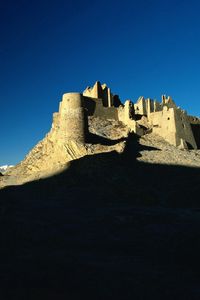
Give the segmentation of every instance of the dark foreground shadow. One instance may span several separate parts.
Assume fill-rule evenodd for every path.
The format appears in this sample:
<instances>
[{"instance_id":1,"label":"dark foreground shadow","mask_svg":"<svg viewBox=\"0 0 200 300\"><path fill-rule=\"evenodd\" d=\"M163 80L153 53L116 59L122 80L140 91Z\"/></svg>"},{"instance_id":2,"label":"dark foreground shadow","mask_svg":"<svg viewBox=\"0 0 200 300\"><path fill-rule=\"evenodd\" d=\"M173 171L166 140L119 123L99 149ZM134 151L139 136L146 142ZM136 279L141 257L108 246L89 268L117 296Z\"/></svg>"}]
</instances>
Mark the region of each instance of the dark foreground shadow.
<instances>
[{"instance_id":1,"label":"dark foreground shadow","mask_svg":"<svg viewBox=\"0 0 200 300\"><path fill-rule=\"evenodd\" d=\"M199 272L200 266L199 256L200 250L200 169L172 166L154 165L137 162L136 158L144 147L139 145L135 137L129 137L126 150L122 155L114 152L85 157L73 162L68 170L56 176L46 179L16 187L11 187L0 191L1 214L0 220L1 244L0 253L1 299L80 299L84 298L101 299L200 299L200 276Z\"/></svg>"}]
</instances>

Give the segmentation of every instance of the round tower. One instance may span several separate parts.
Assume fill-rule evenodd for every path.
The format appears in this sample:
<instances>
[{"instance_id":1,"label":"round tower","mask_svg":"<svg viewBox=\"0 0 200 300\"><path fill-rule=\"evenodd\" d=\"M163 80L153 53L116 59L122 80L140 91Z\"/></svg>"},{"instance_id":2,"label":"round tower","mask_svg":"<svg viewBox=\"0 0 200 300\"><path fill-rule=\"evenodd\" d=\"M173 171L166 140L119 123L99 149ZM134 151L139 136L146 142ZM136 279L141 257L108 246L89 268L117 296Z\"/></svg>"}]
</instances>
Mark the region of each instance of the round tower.
<instances>
[{"instance_id":1,"label":"round tower","mask_svg":"<svg viewBox=\"0 0 200 300\"><path fill-rule=\"evenodd\" d=\"M84 144L88 130L88 121L85 108L84 107L84 99L82 94L78 93L65 93L62 98L62 102L60 103L59 112L60 116L59 129L61 137L66 141L70 139L75 140Z\"/></svg>"}]
</instances>

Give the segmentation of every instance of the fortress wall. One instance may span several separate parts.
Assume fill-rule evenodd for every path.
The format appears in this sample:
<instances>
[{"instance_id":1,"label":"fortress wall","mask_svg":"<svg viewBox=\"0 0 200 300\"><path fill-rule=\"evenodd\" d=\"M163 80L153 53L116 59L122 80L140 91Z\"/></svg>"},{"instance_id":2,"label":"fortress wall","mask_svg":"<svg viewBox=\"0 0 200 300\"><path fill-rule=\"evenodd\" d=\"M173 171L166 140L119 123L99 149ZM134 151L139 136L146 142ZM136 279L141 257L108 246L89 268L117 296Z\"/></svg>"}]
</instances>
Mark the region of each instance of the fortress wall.
<instances>
[{"instance_id":1,"label":"fortress wall","mask_svg":"<svg viewBox=\"0 0 200 300\"><path fill-rule=\"evenodd\" d=\"M87 115L90 116L98 117L106 119L111 119L118 120L118 109L115 107L114 106L110 107L104 107L103 102L102 104L102 99L93 98L87 97L83 97L84 99L84 106L87 112Z\"/></svg>"},{"instance_id":2,"label":"fortress wall","mask_svg":"<svg viewBox=\"0 0 200 300\"><path fill-rule=\"evenodd\" d=\"M91 98L89 97L84 97L84 106L87 112L87 115L90 116L98 117L106 119L111 119L118 120L118 109L115 107L114 106L110 107L104 107L102 101L102 99Z\"/></svg>"},{"instance_id":3,"label":"fortress wall","mask_svg":"<svg viewBox=\"0 0 200 300\"><path fill-rule=\"evenodd\" d=\"M88 130L88 126L86 112L84 105L84 99L81 93L68 93L63 95L59 110L59 137L65 141L71 140L75 140L84 143Z\"/></svg>"},{"instance_id":4,"label":"fortress wall","mask_svg":"<svg viewBox=\"0 0 200 300\"><path fill-rule=\"evenodd\" d=\"M198 149L200 149L200 119L197 117L191 116L187 116L188 121L190 124L193 135Z\"/></svg>"},{"instance_id":5,"label":"fortress wall","mask_svg":"<svg viewBox=\"0 0 200 300\"><path fill-rule=\"evenodd\" d=\"M200 118L192 116L187 116L188 122L190 122L192 124L199 124L200 126Z\"/></svg>"},{"instance_id":6,"label":"fortress wall","mask_svg":"<svg viewBox=\"0 0 200 300\"><path fill-rule=\"evenodd\" d=\"M119 120L118 115L118 109L114 107L104 107L101 102L97 101L99 102L96 102L96 108L94 113L94 117L98 117L106 119L110 119Z\"/></svg>"},{"instance_id":7,"label":"fortress wall","mask_svg":"<svg viewBox=\"0 0 200 300\"><path fill-rule=\"evenodd\" d=\"M167 108L169 107L165 106L164 105L163 110L164 111L151 113L148 118L152 126L153 132L161 136L165 139L171 144L175 146L181 146L181 145L186 148L187 147L196 149L197 148L193 133L189 122L188 123L187 115L180 110L172 108Z\"/></svg>"},{"instance_id":8,"label":"fortress wall","mask_svg":"<svg viewBox=\"0 0 200 300\"><path fill-rule=\"evenodd\" d=\"M151 113L148 117L149 121L152 126L152 131L157 134L159 135L169 142L169 143L174 145L175 147L177 143L176 138L176 127L175 120L174 109L169 109L165 106L163 109L163 111Z\"/></svg>"},{"instance_id":9,"label":"fortress wall","mask_svg":"<svg viewBox=\"0 0 200 300\"><path fill-rule=\"evenodd\" d=\"M191 123L190 125L192 130L195 141L198 149L200 149L200 124L196 123Z\"/></svg>"},{"instance_id":10,"label":"fortress wall","mask_svg":"<svg viewBox=\"0 0 200 300\"><path fill-rule=\"evenodd\" d=\"M162 113L162 117L161 126L162 130L161 133L164 138L170 143L175 146L177 146L177 136L176 127L175 116L175 112L173 108L169 108L169 109L165 106L163 109Z\"/></svg>"},{"instance_id":11,"label":"fortress wall","mask_svg":"<svg viewBox=\"0 0 200 300\"><path fill-rule=\"evenodd\" d=\"M84 106L84 107L86 110L88 116L92 116L94 115L97 104L99 101L99 106L100 104L102 105L101 101L102 103L101 99L99 99L83 96Z\"/></svg>"},{"instance_id":12,"label":"fortress wall","mask_svg":"<svg viewBox=\"0 0 200 300\"><path fill-rule=\"evenodd\" d=\"M189 149L190 148L197 149L197 145L193 134L191 126L188 120L187 114L186 114L182 111L180 109L176 109L175 112L176 131L177 139L177 146L180 145L181 141L181 139L185 141Z\"/></svg>"},{"instance_id":13,"label":"fortress wall","mask_svg":"<svg viewBox=\"0 0 200 300\"><path fill-rule=\"evenodd\" d=\"M162 119L162 115L163 117L162 111L160 112L156 112L152 113L148 116L148 120L153 128L159 128L161 127Z\"/></svg>"}]
</instances>

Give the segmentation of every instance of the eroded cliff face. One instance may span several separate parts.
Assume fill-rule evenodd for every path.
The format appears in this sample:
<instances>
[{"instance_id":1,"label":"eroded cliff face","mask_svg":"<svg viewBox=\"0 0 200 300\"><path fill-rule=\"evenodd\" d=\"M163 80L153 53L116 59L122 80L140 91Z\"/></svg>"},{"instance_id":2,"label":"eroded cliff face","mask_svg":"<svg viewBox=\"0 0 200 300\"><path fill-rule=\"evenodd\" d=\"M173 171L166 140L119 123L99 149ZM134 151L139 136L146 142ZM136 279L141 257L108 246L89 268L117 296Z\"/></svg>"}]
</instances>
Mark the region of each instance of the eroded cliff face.
<instances>
[{"instance_id":1,"label":"eroded cliff face","mask_svg":"<svg viewBox=\"0 0 200 300\"><path fill-rule=\"evenodd\" d=\"M92 155L100 153L115 151L119 153L122 152L125 146L125 138L128 136L129 129L120 122L113 120L103 120L99 118L89 117L89 123L87 137L84 143L82 141L69 138L67 139L60 138L61 133L60 130L60 122L58 114L53 122L50 132L46 135L44 139L37 144L28 154L23 161L14 167L2 177L0 184L1 186L20 184L30 181L51 176L56 174L70 167L70 162L87 155Z\"/></svg>"},{"instance_id":2,"label":"eroded cliff face","mask_svg":"<svg viewBox=\"0 0 200 300\"><path fill-rule=\"evenodd\" d=\"M85 145L85 139L87 128L85 124L86 117L82 101L81 95L76 93L72 93L64 95L59 107L59 112L54 114L51 128L49 132L42 141L39 142L28 154L23 161L8 172L7 171L8 178L14 178L12 181L18 182L27 181L55 174L65 168L70 161L81 157L87 154L87 151Z\"/></svg>"}]
</instances>

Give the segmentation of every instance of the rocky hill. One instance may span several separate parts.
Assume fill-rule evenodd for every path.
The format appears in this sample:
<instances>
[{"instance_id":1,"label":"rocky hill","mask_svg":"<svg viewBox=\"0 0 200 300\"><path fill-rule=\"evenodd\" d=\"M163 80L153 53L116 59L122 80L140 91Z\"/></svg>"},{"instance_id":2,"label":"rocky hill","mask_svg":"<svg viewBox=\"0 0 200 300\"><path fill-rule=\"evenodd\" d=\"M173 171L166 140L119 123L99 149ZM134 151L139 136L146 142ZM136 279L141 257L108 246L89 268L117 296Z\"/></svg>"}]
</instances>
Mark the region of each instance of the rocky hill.
<instances>
[{"instance_id":1,"label":"rocky hill","mask_svg":"<svg viewBox=\"0 0 200 300\"><path fill-rule=\"evenodd\" d=\"M112 119L108 120L97 117L89 117L89 129L90 135L87 141L84 145L75 141L69 141L62 147L53 143L48 135L44 140L38 143L22 162L6 172L5 176L0 180L0 186L13 185L20 184L34 180L51 176L61 172L67 169L72 161L85 156L115 151L122 154L125 150L128 142L129 128L121 122ZM139 162L154 164L173 165L191 167L200 167L200 150L194 150L180 149L166 141L165 139L154 133L148 133L140 137L134 136L135 142L141 149L138 153L136 159ZM45 153L42 149L45 148Z\"/></svg>"}]
</instances>

